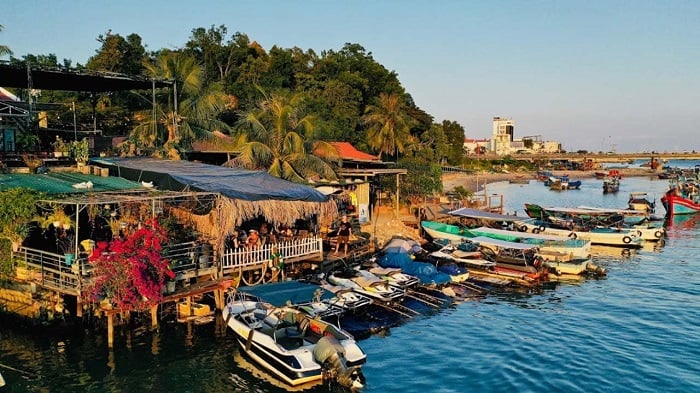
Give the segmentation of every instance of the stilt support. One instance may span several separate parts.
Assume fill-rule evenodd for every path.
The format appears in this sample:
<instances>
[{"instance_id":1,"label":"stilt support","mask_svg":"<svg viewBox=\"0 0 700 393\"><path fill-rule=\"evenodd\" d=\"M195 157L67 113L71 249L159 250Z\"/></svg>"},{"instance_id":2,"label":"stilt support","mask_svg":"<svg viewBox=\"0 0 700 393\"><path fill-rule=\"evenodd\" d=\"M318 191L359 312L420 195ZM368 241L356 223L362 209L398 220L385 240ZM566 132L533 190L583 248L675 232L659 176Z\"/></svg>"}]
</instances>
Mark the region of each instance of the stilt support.
<instances>
[{"instance_id":1,"label":"stilt support","mask_svg":"<svg viewBox=\"0 0 700 393\"><path fill-rule=\"evenodd\" d=\"M150 308L151 316L151 328L153 329L157 329L158 327L158 306L156 305L157 306L153 306Z\"/></svg>"},{"instance_id":2,"label":"stilt support","mask_svg":"<svg viewBox=\"0 0 700 393\"><path fill-rule=\"evenodd\" d=\"M113 314L108 312L107 317L107 324L108 346L110 349L113 348L114 340L114 327Z\"/></svg>"}]
</instances>

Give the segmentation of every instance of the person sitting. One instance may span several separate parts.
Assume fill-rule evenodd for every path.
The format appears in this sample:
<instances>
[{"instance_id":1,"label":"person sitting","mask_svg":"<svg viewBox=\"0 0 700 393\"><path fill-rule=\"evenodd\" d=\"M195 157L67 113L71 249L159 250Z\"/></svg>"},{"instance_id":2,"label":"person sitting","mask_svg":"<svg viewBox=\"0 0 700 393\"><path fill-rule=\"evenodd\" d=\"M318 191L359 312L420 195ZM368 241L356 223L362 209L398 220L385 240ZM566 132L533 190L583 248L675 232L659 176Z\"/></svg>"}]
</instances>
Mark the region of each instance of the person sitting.
<instances>
[{"instance_id":1,"label":"person sitting","mask_svg":"<svg viewBox=\"0 0 700 393\"><path fill-rule=\"evenodd\" d=\"M294 234L291 228L290 228L286 226L282 226L279 231L280 237L281 237L285 240L289 240L289 239L293 238Z\"/></svg>"},{"instance_id":2,"label":"person sitting","mask_svg":"<svg viewBox=\"0 0 700 393\"><path fill-rule=\"evenodd\" d=\"M257 248L260 244L260 238L259 234L257 230L251 229L248 235L246 244L249 249L253 249Z\"/></svg>"},{"instance_id":3,"label":"person sitting","mask_svg":"<svg viewBox=\"0 0 700 393\"><path fill-rule=\"evenodd\" d=\"M334 254L337 255L341 244L344 246L344 255L347 255L348 246L350 237L352 233L352 229L348 221L347 215L343 215L339 226L337 232L337 239L336 246Z\"/></svg>"}]
</instances>

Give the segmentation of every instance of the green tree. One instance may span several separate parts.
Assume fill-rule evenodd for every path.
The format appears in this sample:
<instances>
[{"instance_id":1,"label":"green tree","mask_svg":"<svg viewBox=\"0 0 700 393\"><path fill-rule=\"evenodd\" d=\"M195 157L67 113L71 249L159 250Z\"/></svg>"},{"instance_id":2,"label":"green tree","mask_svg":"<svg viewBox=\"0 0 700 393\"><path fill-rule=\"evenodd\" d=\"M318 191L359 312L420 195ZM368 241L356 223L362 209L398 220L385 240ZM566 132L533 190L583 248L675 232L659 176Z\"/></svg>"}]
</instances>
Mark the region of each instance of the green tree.
<instances>
[{"instance_id":1,"label":"green tree","mask_svg":"<svg viewBox=\"0 0 700 393\"><path fill-rule=\"evenodd\" d=\"M368 145L376 151L388 155L394 154L398 161L398 153L402 153L406 145L411 138L410 132L410 127L414 121L406 114L405 107L405 103L399 95L381 93L377 105L371 105L367 107L363 120L368 125L367 136Z\"/></svg>"},{"instance_id":2,"label":"green tree","mask_svg":"<svg viewBox=\"0 0 700 393\"><path fill-rule=\"evenodd\" d=\"M450 165L458 166L463 164L465 156L464 148L465 132L464 128L457 122L445 120L442 124L442 127L447 140L447 144L449 148L447 156L447 160Z\"/></svg>"},{"instance_id":3,"label":"green tree","mask_svg":"<svg viewBox=\"0 0 700 393\"><path fill-rule=\"evenodd\" d=\"M310 178L336 179L337 177L329 161L338 159L337 150L328 143L314 140L314 116L304 115L304 96L300 94L273 93L269 95L263 93L263 98L255 109L241 114L239 129L249 134L250 141L243 145L239 156L226 165L253 169L266 169L270 174L290 181L303 182Z\"/></svg>"},{"instance_id":4,"label":"green tree","mask_svg":"<svg viewBox=\"0 0 700 393\"><path fill-rule=\"evenodd\" d=\"M140 36L132 33L125 38L118 34L113 34L109 30L106 34L98 36L97 40L101 45L100 49L96 50L96 54L89 59L85 67L91 70L115 72L130 75L139 75L143 73L144 69L144 61L148 58Z\"/></svg>"},{"instance_id":5,"label":"green tree","mask_svg":"<svg viewBox=\"0 0 700 393\"><path fill-rule=\"evenodd\" d=\"M224 94L219 83L203 84L202 69L194 57L177 52L162 52L154 62L145 64L150 77L172 80L174 84L172 90L177 94L172 94L170 88L159 94L154 105L156 115L153 119L152 109L143 111L137 115L142 120L132 131L131 136L145 148L156 148L162 146L171 157L178 158L173 149L186 147L195 139L209 137L214 130L227 130L229 126L217 119L217 115L231 103L231 97ZM151 98L144 97L147 101Z\"/></svg>"}]
</instances>

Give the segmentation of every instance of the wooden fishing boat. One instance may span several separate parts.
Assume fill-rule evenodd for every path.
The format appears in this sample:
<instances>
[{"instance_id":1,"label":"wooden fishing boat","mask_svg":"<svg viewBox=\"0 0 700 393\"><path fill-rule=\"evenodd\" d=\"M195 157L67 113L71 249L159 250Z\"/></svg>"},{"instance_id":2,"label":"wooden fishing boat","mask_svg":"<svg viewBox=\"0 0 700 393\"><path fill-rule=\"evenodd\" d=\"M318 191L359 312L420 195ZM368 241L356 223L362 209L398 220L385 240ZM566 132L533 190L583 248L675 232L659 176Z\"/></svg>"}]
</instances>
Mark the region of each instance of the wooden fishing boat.
<instances>
[{"instance_id":1,"label":"wooden fishing boat","mask_svg":"<svg viewBox=\"0 0 700 393\"><path fill-rule=\"evenodd\" d=\"M561 254L570 254L574 258L586 258L590 256L590 242L583 239L575 239L565 236L542 235L529 232L521 232L501 230L485 227L481 227L472 229L464 228L454 225L430 221L422 221L421 225L427 234L434 239L446 239L457 244L467 241L472 241L476 237L482 236L504 241L517 242L534 246L545 252ZM523 222L517 227L527 229Z\"/></svg>"},{"instance_id":2,"label":"wooden fishing boat","mask_svg":"<svg viewBox=\"0 0 700 393\"><path fill-rule=\"evenodd\" d=\"M631 248L642 248L643 239L639 237L636 230L606 228L603 227L593 228L587 231L578 231L567 229L556 228L549 226L547 222L541 221L537 221L534 223L526 223L528 232L556 235L559 236L567 236L576 239L581 239L588 240L594 245L602 245Z\"/></svg>"},{"instance_id":3,"label":"wooden fishing boat","mask_svg":"<svg viewBox=\"0 0 700 393\"><path fill-rule=\"evenodd\" d=\"M548 182L544 184L549 186L551 190L562 190L579 189L582 183L579 179L575 181L570 180L568 176L563 176L559 177L551 177Z\"/></svg>"},{"instance_id":4,"label":"wooden fishing boat","mask_svg":"<svg viewBox=\"0 0 700 393\"><path fill-rule=\"evenodd\" d=\"M666 216L671 217L677 215L686 215L700 213L700 195L699 191L700 186L697 182L687 181L685 182L672 182L668 191L662 196L661 201L666 211Z\"/></svg>"},{"instance_id":5,"label":"wooden fishing boat","mask_svg":"<svg viewBox=\"0 0 700 393\"><path fill-rule=\"evenodd\" d=\"M365 384L360 366L366 362L366 355L349 333L321 319L317 319L288 306L279 307L247 297L238 292L231 295L221 315L234 333L243 351L265 369L288 384L294 386L305 384L321 380L331 380L350 388L361 387Z\"/></svg>"},{"instance_id":6,"label":"wooden fishing boat","mask_svg":"<svg viewBox=\"0 0 700 393\"><path fill-rule=\"evenodd\" d=\"M628 208L629 210L646 212L645 213L650 215L655 212L655 199L646 192L631 192L629 196L628 203Z\"/></svg>"},{"instance_id":7,"label":"wooden fishing boat","mask_svg":"<svg viewBox=\"0 0 700 393\"><path fill-rule=\"evenodd\" d=\"M620 185L620 181L618 177L608 177L603 180L602 189L603 187L603 193L614 193L619 191Z\"/></svg>"}]
</instances>

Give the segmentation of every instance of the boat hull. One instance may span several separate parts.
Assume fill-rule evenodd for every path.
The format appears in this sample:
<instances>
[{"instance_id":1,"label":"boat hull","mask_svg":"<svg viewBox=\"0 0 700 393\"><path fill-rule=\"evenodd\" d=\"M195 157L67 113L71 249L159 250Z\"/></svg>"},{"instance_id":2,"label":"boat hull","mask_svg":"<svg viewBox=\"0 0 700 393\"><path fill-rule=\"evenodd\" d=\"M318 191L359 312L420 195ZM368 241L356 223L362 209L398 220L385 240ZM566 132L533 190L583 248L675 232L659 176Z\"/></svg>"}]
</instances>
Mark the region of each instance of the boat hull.
<instances>
[{"instance_id":1,"label":"boat hull","mask_svg":"<svg viewBox=\"0 0 700 393\"><path fill-rule=\"evenodd\" d=\"M590 232L574 231L530 224L526 224L529 232L548 234L562 236L568 236L572 238L590 240L591 244L603 245L620 247L635 248L641 248L643 240L634 232L627 231L617 232L613 230L607 231Z\"/></svg>"},{"instance_id":2,"label":"boat hull","mask_svg":"<svg viewBox=\"0 0 700 393\"><path fill-rule=\"evenodd\" d=\"M467 241L475 236L468 236L466 231L460 233L458 226L448 224L436 223L431 224L427 222L422 223L423 228L428 235L434 239L444 239L456 243ZM546 252L570 254L575 258L587 258L590 254L590 243L587 244L583 243L579 246L575 246L571 247L567 245L550 242L549 244L537 244L539 249ZM492 238L510 241L516 241L524 237L525 233L517 232L512 232L513 240L503 236L495 236ZM557 234L563 239L568 239L569 231L564 234ZM477 232L474 234L491 237L487 232ZM531 229L526 232L534 233Z\"/></svg>"},{"instance_id":3,"label":"boat hull","mask_svg":"<svg viewBox=\"0 0 700 393\"><path fill-rule=\"evenodd\" d=\"M287 332L287 328L276 329L276 324L266 324L263 320L275 317L276 313L271 312L259 318L256 314L260 310L254 301L230 301L221 313L228 326L234 333L242 351L270 373L291 386L303 385L323 380L324 376L324 370L320 363L315 359L314 350L316 344L310 342L302 336L296 337L289 336L290 339L302 342L292 348L286 347L283 341L287 336L278 335L279 330ZM347 368L358 367L366 361L366 356L348 333L337 331L338 342L345 352ZM315 320L311 322L310 330L314 330L314 323L319 330L328 325L324 322ZM275 332L265 332L272 327Z\"/></svg>"},{"instance_id":4,"label":"boat hull","mask_svg":"<svg viewBox=\"0 0 700 393\"><path fill-rule=\"evenodd\" d=\"M696 203L692 200L676 195L672 193L668 193L662 197L661 200L666 210L666 216L683 215L695 214L700 212L700 204Z\"/></svg>"}]
</instances>

